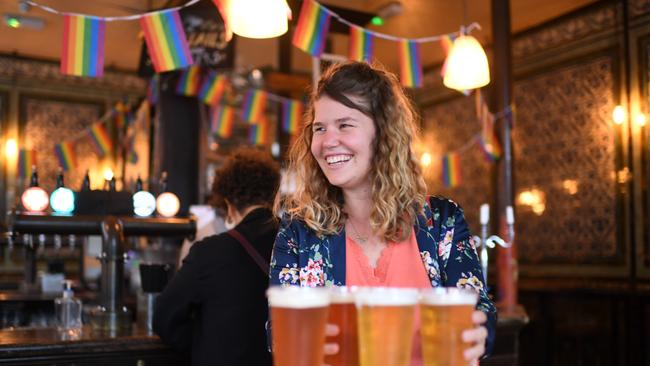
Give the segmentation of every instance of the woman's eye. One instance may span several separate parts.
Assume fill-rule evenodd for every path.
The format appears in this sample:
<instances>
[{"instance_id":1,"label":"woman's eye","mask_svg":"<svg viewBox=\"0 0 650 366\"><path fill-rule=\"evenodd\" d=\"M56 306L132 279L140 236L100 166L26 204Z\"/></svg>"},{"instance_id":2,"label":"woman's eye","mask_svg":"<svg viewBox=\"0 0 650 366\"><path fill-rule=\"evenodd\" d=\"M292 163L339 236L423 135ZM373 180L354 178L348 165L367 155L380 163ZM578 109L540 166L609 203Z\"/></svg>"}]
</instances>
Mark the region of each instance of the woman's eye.
<instances>
[{"instance_id":1,"label":"woman's eye","mask_svg":"<svg viewBox=\"0 0 650 366\"><path fill-rule=\"evenodd\" d=\"M325 131L324 130L324 128L322 127L314 127L313 130L314 133L319 132Z\"/></svg>"}]
</instances>

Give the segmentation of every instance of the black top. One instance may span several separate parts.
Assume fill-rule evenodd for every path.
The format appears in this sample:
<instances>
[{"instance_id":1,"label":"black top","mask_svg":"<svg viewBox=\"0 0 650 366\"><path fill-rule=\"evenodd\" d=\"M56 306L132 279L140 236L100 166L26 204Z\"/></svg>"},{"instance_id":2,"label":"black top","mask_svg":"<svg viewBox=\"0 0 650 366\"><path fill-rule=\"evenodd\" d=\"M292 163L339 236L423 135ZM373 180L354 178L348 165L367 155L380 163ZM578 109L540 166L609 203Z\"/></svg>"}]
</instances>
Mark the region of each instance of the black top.
<instances>
[{"instance_id":1,"label":"black top","mask_svg":"<svg viewBox=\"0 0 650 366\"><path fill-rule=\"evenodd\" d=\"M263 366L272 364L271 356L267 349L265 326L268 315L268 308L265 292L268 286L268 278L248 254L241 244L228 234L223 233L205 239L193 245L181 268L157 299L154 312L153 326L156 333L167 343L179 351L191 351L193 365L240 365ZM255 248L265 260L269 261L278 226L271 210L260 208L250 212L236 228Z\"/></svg>"}]
</instances>

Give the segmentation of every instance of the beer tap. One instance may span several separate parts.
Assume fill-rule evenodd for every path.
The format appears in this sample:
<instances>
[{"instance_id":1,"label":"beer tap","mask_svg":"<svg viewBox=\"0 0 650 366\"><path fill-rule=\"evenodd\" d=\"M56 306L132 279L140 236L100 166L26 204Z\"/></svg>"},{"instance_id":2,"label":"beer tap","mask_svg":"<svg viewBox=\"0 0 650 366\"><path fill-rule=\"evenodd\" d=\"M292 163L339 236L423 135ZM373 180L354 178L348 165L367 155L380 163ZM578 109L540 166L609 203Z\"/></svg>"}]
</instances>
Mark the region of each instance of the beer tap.
<instances>
[{"instance_id":1,"label":"beer tap","mask_svg":"<svg viewBox=\"0 0 650 366\"><path fill-rule=\"evenodd\" d=\"M500 237L496 235L492 235L488 236L489 212L489 204L482 204L480 210L480 214L481 236L473 236L473 240L480 249L479 259L483 273L483 278L485 286L487 286L489 257L487 248L493 248L497 245L506 248L511 245L505 241ZM511 228L509 223L509 236L514 237L514 232ZM511 211L513 209L509 206ZM506 216L508 212L506 209Z\"/></svg>"}]
</instances>

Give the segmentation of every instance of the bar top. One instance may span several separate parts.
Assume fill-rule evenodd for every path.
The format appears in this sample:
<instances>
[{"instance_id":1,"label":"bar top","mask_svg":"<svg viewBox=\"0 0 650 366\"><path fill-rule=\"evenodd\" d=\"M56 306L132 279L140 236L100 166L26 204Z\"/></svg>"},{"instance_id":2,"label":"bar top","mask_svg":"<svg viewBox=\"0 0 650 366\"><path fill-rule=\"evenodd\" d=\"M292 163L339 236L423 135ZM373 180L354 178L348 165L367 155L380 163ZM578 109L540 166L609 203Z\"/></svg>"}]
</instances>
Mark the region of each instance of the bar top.
<instances>
[{"instance_id":1,"label":"bar top","mask_svg":"<svg viewBox=\"0 0 650 366\"><path fill-rule=\"evenodd\" d=\"M129 333L119 335L94 332L89 326L84 326L81 333L78 337L72 337L53 328L20 328L0 330L0 357L3 361L39 357L48 358L53 355L70 357L75 355L82 356L92 354L109 354L118 353L122 354L133 353L171 352L170 348L165 345L156 335L148 334L145 330L136 328Z\"/></svg>"}]
</instances>

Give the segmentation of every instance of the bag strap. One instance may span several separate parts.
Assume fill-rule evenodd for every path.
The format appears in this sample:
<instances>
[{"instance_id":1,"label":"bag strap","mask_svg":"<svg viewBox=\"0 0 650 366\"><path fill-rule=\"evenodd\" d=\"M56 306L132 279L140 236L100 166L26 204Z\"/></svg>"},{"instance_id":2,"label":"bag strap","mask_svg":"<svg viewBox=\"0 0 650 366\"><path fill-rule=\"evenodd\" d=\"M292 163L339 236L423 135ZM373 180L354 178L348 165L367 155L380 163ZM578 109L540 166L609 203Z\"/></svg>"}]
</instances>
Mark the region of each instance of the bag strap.
<instances>
[{"instance_id":1,"label":"bag strap","mask_svg":"<svg viewBox=\"0 0 650 366\"><path fill-rule=\"evenodd\" d=\"M265 275L269 276L269 263L267 263L259 253L245 237L235 229L232 229L226 232L241 244L249 255L255 262Z\"/></svg>"}]
</instances>

